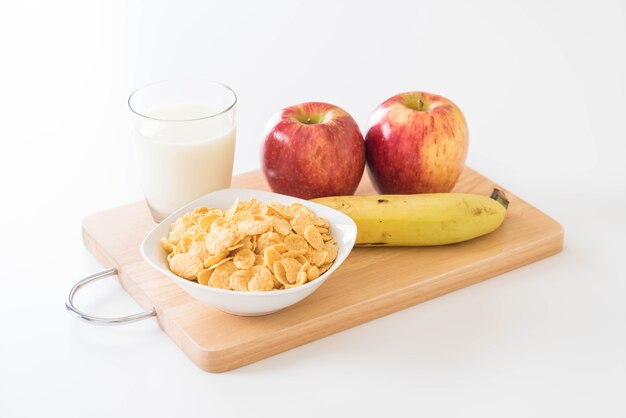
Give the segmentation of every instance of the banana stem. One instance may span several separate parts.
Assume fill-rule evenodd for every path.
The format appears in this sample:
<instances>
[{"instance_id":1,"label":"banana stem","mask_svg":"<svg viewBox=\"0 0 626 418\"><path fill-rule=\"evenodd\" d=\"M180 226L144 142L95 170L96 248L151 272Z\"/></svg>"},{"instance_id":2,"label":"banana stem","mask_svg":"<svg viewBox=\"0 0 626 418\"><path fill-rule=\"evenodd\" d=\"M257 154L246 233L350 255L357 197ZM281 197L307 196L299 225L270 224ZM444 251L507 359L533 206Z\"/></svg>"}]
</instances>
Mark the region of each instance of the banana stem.
<instances>
[{"instance_id":1,"label":"banana stem","mask_svg":"<svg viewBox=\"0 0 626 418\"><path fill-rule=\"evenodd\" d=\"M509 201L506 197L505 193L502 191L496 188L494 188L490 196L490 198L494 199L495 200L499 203L504 206L505 209L507 209L509 204Z\"/></svg>"}]
</instances>

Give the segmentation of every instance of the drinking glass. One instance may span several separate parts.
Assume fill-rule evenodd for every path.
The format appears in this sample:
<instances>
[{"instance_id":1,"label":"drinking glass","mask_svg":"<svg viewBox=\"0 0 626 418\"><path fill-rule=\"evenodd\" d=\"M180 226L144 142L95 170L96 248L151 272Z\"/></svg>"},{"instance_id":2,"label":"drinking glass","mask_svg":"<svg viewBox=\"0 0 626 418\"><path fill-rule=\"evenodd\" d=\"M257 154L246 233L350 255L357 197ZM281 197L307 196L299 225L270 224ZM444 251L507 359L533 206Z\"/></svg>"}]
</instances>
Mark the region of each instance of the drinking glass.
<instances>
[{"instance_id":1,"label":"drinking glass","mask_svg":"<svg viewBox=\"0 0 626 418\"><path fill-rule=\"evenodd\" d=\"M199 79L178 79L154 83L138 89L129 96L128 103L132 117L132 134L137 164L143 192L154 221L158 223L174 211L195 199L218 189L228 188L231 182L236 134L235 112L237 97L233 90L218 82Z\"/></svg>"}]
</instances>

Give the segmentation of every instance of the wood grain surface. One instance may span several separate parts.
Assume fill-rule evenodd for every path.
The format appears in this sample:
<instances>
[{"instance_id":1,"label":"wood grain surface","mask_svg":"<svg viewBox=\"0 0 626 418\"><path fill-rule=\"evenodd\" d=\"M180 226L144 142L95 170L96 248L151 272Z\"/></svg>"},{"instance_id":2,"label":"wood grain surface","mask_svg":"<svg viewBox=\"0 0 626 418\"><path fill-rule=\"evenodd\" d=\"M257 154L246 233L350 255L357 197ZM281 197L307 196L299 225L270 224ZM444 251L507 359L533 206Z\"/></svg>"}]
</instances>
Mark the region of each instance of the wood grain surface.
<instances>
[{"instance_id":1,"label":"wood grain surface","mask_svg":"<svg viewBox=\"0 0 626 418\"><path fill-rule=\"evenodd\" d=\"M466 168L454 191L484 194L489 194L494 186L505 191L510 201L507 216L501 228L491 234L463 243L437 247L355 248L343 265L318 290L305 300L282 311L262 317L241 317L227 314L193 299L173 282L150 267L140 256L139 246L146 234L155 226L144 202L138 202L91 215L83 221L83 234L85 245L105 266L118 268L120 285L144 308L156 307L158 324L196 365L206 371L221 372L236 368L331 334L467 286L559 252L563 245L563 229L557 222L499 185L495 184L472 169ZM259 170L233 177L232 186L268 190L267 184ZM356 194L374 194L366 173Z\"/></svg>"}]
</instances>

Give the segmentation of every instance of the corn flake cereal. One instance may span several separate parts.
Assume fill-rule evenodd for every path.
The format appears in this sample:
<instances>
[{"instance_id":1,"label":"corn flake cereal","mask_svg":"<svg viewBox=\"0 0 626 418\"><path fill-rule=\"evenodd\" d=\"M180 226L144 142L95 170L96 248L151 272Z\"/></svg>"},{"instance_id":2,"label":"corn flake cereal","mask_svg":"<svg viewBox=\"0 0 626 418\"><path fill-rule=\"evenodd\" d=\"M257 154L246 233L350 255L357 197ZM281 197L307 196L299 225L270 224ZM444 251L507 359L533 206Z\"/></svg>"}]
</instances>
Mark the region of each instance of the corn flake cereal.
<instances>
[{"instance_id":1,"label":"corn flake cereal","mask_svg":"<svg viewBox=\"0 0 626 418\"><path fill-rule=\"evenodd\" d=\"M277 216L271 216L269 219L270 224L274 230L275 231L279 234L286 236L287 235L291 232L291 224L287 221L284 219Z\"/></svg>"},{"instance_id":2,"label":"corn flake cereal","mask_svg":"<svg viewBox=\"0 0 626 418\"><path fill-rule=\"evenodd\" d=\"M300 235L295 234L291 234L286 236L284 242L288 252L293 251L300 254L305 254L308 249L308 245L305 239Z\"/></svg>"},{"instance_id":3,"label":"corn flake cereal","mask_svg":"<svg viewBox=\"0 0 626 418\"><path fill-rule=\"evenodd\" d=\"M264 253L263 264L267 266L272 270L273 266L276 261L280 261L282 258L282 254L272 247L269 247L265 249Z\"/></svg>"},{"instance_id":4,"label":"corn flake cereal","mask_svg":"<svg viewBox=\"0 0 626 418\"><path fill-rule=\"evenodd\" d=\"M310 225L304 228L304 237L310 246L317 250L321 250L324 246L324 242L322 236L317 227Z\"/></svg>"},{"instance_id":5,"label":"corn flake cereal","mask_svg":"<svg viewBox=\"0 0 626 418\"><path fill-rule=\"evenodd\" d=\"M160 240L166 253L170 270L179 276L211 287L240 291L267 291L293 288L314 280L330 268L338 253L337 241L331 236L330 224L326 219L317 216L306 206L299 204L284 205L275 203L265 204L255 199L247 201L236 201L228 211L213 208L199 207L182 216L171 225L169 235Z\"/></svg>"},{"instance_id":6,"label":"corn flake cereal","mask_svg":"<svg viewBox=\"0 0 626 418\"><path fill-rule=\"evenodd\" d=\"M310 266L307 272L307 276L309 281L311 281L319 277L320 274L319 271L318 267L314 265L313 265L311 266Z\"/></svg>"},{"instance_id":7,"label":"corn flake cereal","mask_svg":"<svg viewBox=\"0 0 626 418\"><path fill-rule=\"evenodd\" d=\"M249 282L252 276L251 270L236 270L230 277L230 288L234 290L238 290L247 291Z\"/></svg>"},{"instance_id":8,"label":"corn flake cereal","mask_svg":"<svg viewBox=\"0 0 626 418\"><path fill-rule=\"evenodd\" d=\"M205 285L208 285L208 283L212 273L212 270L211 270L206 269L199 272L197 278L198 283Z\"/></svg>"},{"instance_id":9,"label":"corn flake cereal","mask_svg":"<svg viewBox=\"0 0 626 418\"><path fill-rule=\"evenodd\" d=\"M248 291L268 291L274 289L274 280L271 273L266 266L256 266L251 269L252 273L252 277L248 284Z\"/></svg>"},{"instance_id":10,"label":"corn flake cereal","mask_svg":"<svg viewBox=\"0 0 626 418\"><path fill-rule=\"evenodd\" d=\"M239 269L243 270L247 270L254 266L256 256L251 250L246 248L241 248L243 249L238 250L235 255L233 259L235 266Z\"/></svg>"},{"instance_id":11,"label":"corn flake cereal","mask_svg":"<svg viewBox=\"0 0 626 418\"><path fill-rule=\"evenodd\" d=\"M312 264L319 267L320 266L325 263L327 258L328 258L328 253L325 251L312 250L310 254L311 265Z\"/></svg>"},{"instance_id":12,"label":"corn flake cereal","mask_svg":"<svg viewBox=\"0 0 626 418\"><path fill-rule=\"evenodd\" d=\"M174 273L181 277L188 279L195 280L199 272L203 269L203 265L201 260L197 257L193 255L184 253L180 253L173 256L169 262L170 268Z\"/></svg>"},{"instance_id":13,"label":"corn flake cereal","mask_svg":"<svg viewBox=\"0 0 626 418\"><path fill-rule=\"evenodd\" d=\"M285 286L286 289L295 287L300 286L305 283L306 283L307 279L307 274L304 272L299 272L296 277L295 283L286 285Z\"/></svg>"},{"instance_id":14,"label":"corn flake cereal","mask_svg":"<svg viewBox=\"0 0 626 418\"><path fill-rule=\"evenodd\" d=\"M229 252L224 252L219 254L215 255L208 256L204 261L204 266L205 268L209 268L216 265L218 263L228 257Z\"/></svg>"},{"instance_id":15,"label":"corn flake cereal","mask_svg":"<svg viewBox=\"0 0 626 418\"><path fill-rule=\"evenodd\" d=\"M296 260L292 258L283 258L280 262L285 270L287 281L291 284L295 283L297 274L298 274L302 265Z\"/></svg>"},{"instance_id":16,"label":"corn flake cereal","mask_svg":"<svg viewBox=\"0 0 626 418\"><path fill-rule=\"evenodd\" d=\"M282 242L280 235L274 232L268 232L261 235L257 238L257 248L258 252L262 253L266 248Z\"/></svg>"},{"instance_id":17,"label":"corn flake cereal","mask_svg":"<svg viewBox=\"0 0 626 418\"><path fill-rule=\"evenodd\" d=\"M335 243L329 241L324 244L324 250L328 255L325 262L329 263L333 262L336 258L338 254L338 248Z\"/></svg>"},{"instance_id":18,"label":"corn flake cereal","mask_svg":"<svg viewBox=\"0 0 626 418\"><path fill-rule=\"evenodd\" d=\"M214 270L209 281L209 286L225 289L231 289L230 284L230 278L233 273L237 270L233 262L229 260L216 268Z\"/></svg>"}]
</instances>

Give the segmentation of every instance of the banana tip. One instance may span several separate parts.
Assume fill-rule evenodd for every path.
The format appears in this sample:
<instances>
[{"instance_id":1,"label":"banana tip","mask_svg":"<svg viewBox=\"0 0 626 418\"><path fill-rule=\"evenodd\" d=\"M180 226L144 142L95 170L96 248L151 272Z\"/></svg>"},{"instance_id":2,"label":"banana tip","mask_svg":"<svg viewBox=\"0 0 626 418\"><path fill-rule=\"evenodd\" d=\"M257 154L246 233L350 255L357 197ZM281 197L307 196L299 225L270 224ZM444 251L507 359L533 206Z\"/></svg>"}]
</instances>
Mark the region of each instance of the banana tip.
<instances>
[{"instance_id":1,"label":"banana tip","mask_svg":"<svg viewBox=\"0 0 626 418\"><path fill-rule=\"evenodd\" d=\"M495 200L499 203L504 206L505 209L507 209L509 205L509 201L503 191L497 188L494 188L490 196L490 198L494 199Z\"/></svg>"}]
</instances>

